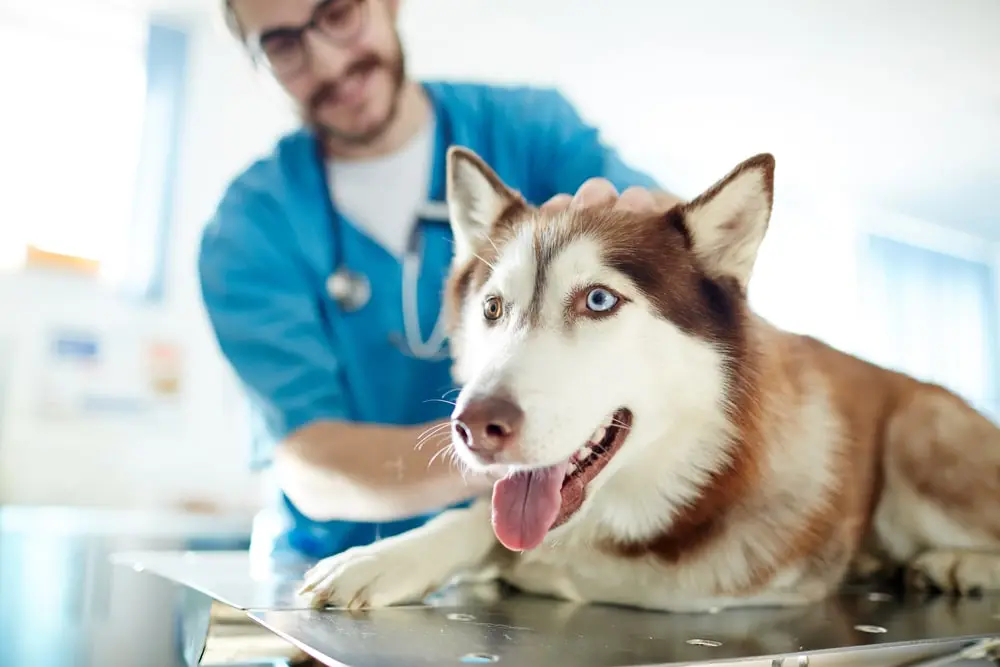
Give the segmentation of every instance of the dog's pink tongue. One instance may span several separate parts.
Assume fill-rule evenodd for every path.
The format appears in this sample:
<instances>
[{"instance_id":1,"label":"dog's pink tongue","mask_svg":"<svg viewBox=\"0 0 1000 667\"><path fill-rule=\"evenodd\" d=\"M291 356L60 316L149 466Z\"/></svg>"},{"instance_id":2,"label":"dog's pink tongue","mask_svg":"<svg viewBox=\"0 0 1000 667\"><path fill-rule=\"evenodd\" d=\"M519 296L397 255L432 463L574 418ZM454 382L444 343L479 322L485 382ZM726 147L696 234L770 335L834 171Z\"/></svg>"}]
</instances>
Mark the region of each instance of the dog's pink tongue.
<instances>
[{"instance_id":1,"label":"dog's pink tongue","mask_svg":"<svg viewBox=\"0 0 1000 667\"><path fill-rule=\"evenodd\" d=\"M492 516L494 531L499 541L509 549L518 551L531 549L539 545L558 516L561 504L561 489L567 465L561 464L552 467L526 472L518 472L495 482L492 500Z\"/></svg>"}]
</instances>

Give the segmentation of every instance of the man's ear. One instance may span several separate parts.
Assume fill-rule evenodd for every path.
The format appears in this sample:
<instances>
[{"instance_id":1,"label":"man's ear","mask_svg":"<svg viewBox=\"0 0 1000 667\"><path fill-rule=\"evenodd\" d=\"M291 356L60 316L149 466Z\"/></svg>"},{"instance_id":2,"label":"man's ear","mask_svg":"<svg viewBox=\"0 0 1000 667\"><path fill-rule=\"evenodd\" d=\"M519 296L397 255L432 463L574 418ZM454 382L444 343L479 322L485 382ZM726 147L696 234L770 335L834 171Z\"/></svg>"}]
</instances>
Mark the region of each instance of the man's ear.
<instances>
[{"instance_id":1,"label":"man's ear","mask_svg":"<svg viewBox=\"0 0 1000 667\"><path fill-rule=\"evenodd\" d=\"M693 250L707 271L714 276L735 278L745 293L760 246L769 223L773 202L775 160L771 154L760 154L741 163L726 176L698 197L682 207L685 225L690 236Z\"/></svg>"},{"instance_id":2,"label":"man's ear","mask_svg":"<svg viewBox=\"0 0 1000 667\"><path fill-rule=\"evenodd\" d=\"M521 200L520 196L507 187L496 173L474 152L464 147L453 146L448 149L447 158L446 194L455 249L454 263L463 263L473 256L479 243L486 238L496 220L512 205Z\"/></svg>"}]
</instances>

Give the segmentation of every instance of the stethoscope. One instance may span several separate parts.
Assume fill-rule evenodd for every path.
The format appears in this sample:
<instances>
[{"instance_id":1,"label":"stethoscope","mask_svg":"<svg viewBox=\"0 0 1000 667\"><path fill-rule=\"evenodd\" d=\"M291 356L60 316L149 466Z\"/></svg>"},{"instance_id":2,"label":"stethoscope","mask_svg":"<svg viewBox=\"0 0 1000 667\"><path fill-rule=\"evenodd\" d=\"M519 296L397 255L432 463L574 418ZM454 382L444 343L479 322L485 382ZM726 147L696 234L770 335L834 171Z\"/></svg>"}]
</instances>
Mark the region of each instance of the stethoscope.
<instances>
[{"instance_id":1,"label":"stethoscope","mask_svg":"<svg viewBox=\"0 0 1000 667\"><path fill-rule=\"evenodd\" d=\"M439 313L430 337L426 341L422 338L419 325L418 283L423 254L422 226L426 223L449 224L449 212L446 202L427 201L420 208L402 260L402 306L404 337L395 332L390 333L390 341L404 354L421 360L436 361L446 358L444 318ZM355 312L365 307L371 299L371 284L366 274L350 269L344 265L340 240L340 221L334 220L336 253L335 262L336 269L327 279L326 286L328 294L345 313Z\"/></svg>"}]
</instances>

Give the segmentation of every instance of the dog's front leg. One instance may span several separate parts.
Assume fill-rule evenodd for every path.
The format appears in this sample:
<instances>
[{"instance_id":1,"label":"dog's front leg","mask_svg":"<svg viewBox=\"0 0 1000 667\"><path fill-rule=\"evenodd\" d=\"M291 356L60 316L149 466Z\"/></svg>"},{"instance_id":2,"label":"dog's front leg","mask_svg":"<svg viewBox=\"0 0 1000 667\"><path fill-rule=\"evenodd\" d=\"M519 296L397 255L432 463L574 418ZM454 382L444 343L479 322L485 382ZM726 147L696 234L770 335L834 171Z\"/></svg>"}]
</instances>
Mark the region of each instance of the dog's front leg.
<instances>
[{"instance_id":1,"label":"dog's front leg","mask_svg":"<svg viewBox=\"0 0 1000 667\"><path fill-rule=\"evenodd\" d=\"M491 503L489 498L479 499L469 507L444 512L416 529L371 544L353 548L320 561L306 575L300 594L309 596L314 607L371 608L418 602L464 570L482 566L499 543L495 539L490 519Z\"/></svg>"}]
</instances>

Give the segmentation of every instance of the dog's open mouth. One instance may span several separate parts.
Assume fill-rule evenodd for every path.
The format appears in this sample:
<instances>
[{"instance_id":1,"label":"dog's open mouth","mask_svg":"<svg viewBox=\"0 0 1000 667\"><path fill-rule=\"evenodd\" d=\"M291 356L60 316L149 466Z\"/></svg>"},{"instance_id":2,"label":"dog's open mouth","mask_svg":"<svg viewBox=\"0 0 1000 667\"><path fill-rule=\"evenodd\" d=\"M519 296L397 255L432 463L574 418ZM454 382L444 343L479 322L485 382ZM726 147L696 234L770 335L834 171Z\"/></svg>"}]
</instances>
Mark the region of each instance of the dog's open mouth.
<instances>
[{"instance_id":1,"label":"dog's open mouth","mask_svg":"<svg viewBox=\"0 0 1000 667\"><path fill-rule=\"evenodd\" d=\"M493 495L493 525L496 536L507 548L520 551L533 548L542 542L548 531L568 520L583 504L587 485L604 469L622 445L631 427L632 412L622 407L596 430L589 440L567 460L549 467L516 471L495 484Z\"/></svg>"}]
</instances>

